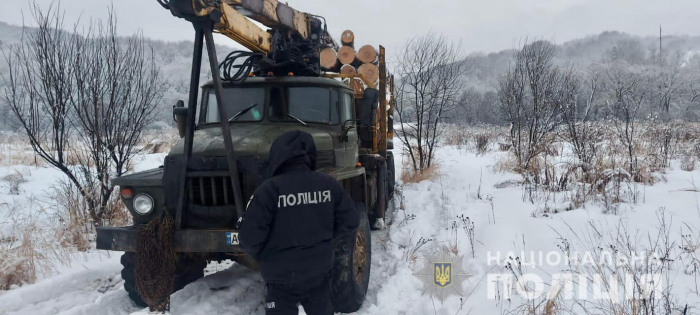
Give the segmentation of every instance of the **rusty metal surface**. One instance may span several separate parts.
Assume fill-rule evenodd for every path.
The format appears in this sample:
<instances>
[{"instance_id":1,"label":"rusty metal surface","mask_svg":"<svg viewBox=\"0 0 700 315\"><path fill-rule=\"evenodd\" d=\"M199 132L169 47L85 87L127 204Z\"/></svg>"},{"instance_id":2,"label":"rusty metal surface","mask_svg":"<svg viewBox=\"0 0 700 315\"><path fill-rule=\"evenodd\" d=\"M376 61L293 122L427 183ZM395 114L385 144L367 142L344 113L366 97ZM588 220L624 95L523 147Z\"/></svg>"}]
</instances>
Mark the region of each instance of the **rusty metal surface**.
<instances>
[{"instance_id":1,"label":"rusty metal surface","mask_svg":"<svg viewBox=\"0 0 700 315\"><path fill-rule=\"evenodd\" d=\"M378 137L376 150L382 157L386 158L387 146L387 72L385 58L385 48L380 45L379 58L379 95L380 93L378 116Z\"/></svg>"},{"instance_id":2,"label":"rusty metal surface","mask_svg":"<svg viewBox=\"0 0 700 315\"><path fill-rule=\"evenodd\" d=\"M387 138L392 139L394 135L393 124L393 119L395 104L395 99L394 92L395 88L394 83L394 77L393 73L390 77L389 85L390 89L390 94L389 107L387 111ZM394 149L393 148L388 149Z\"/></svg>"}]
</instances>

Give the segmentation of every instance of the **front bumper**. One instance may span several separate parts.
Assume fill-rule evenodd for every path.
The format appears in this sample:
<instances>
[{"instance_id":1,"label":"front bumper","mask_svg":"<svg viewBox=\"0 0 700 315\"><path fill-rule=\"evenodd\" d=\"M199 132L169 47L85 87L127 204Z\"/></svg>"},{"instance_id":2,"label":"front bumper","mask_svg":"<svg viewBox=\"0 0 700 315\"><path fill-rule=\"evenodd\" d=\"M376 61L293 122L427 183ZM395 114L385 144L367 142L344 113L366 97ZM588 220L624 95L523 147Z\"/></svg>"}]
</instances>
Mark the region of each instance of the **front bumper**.
<instances>
[{"instance_id":1,"label":"front bumper","mask_svg":"<svg viewBox=\"0 0 700 315\"><path fill-rule=\"evenodd\" d=\"M236 230L201 230L176 230L174 238L176 252L217 253L243 253L238 245L226 245L226 232L236 232ZM130 226L128 227L97 227L97 231L96 245L97 249L115 251L136 252L139 226Z\"/></svg>"}]
</instances>

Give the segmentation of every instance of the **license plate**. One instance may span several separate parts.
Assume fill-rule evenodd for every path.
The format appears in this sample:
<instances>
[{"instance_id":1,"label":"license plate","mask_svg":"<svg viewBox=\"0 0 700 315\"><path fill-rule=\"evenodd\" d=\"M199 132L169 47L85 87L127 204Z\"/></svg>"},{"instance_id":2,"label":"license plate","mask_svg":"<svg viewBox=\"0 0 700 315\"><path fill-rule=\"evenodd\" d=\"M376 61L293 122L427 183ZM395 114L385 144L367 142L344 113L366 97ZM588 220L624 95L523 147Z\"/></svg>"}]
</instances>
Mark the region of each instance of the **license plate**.
<instances>
[{"instance_id":1,"label":"license plate","mask_svg":"<svg viewBox=\"0 0 700 315\"><path fill-rule=\"evenodd\" d=\"M229 246L235 245L239 245L239 243L238 232L226 232L226 245Z\"/></svg>"}]
</instances>

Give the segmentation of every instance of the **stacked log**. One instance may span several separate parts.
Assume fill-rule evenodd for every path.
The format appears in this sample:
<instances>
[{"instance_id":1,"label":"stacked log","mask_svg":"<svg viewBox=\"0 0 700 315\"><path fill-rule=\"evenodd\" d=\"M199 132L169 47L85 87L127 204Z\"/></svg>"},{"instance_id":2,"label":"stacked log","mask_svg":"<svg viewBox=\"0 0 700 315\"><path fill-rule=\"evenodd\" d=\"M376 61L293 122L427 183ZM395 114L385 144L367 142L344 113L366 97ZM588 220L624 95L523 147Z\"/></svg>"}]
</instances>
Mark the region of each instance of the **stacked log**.
<instances>
[{"instance_id":1,"label":"stacked log","mask_svg":"<svg viewBox=\"0 0 700 315\"><path fill-rule=\"evenodd\" d=\"M379 77L379 70L377 66L371 63L363 63L357 70L359 74L363 75L366 80L372 83L376 83L378 81Z\"/></svg>"},{"instance_id":2,"label":"stacked log","mask_svg":"<svg viewBox=\"0 0 700 315\"><path fill-rule=\"evenodd\" d=\"M356 68L354 66L347 64L345 65L343 65L340 69L340 73L343 74L356 74L357 72Z\"/></svg>"},{"instance_id":3,"label":"stacked log","mask_svg":"<svg viewBox=\"0 0 700 315\"><path fill-rule=\"evenodd\" d=\"M340 64L337 53L333 48L329 47L321 50L320 55L320 63L322 70L329 71L334 72L339 70Z\"/></svg>"},{"instance_id":4,"label":"stacked log","mask_svg":"<svg viewBox=\"0 0 700 315\"><path fill-rule=\"evenodd\" d=\"M357 56L355 51L352 47L348 46L342 46L338 51L338 58L341 64L346 65L350 64L355 64L359 63L359 59L357 59Z\"/></svg>"},{"instance_id":5,"label":"stacked log","mask_svg":"<svg viewBox=\"0 0 700 315\"><path fill-rule=\"evenodd\" d=\"M350 30L346 30L342 33L341 38L341 42L343 46L350 46L348 47L354 48L354 42L355 38L354 33Z\"/></svg>"},{"instance_id":6,"label":"stacked log","mask_svg":"<svg viewBox=\"0 0 700 315\"><path fill-rule=\"evenodd\" d=\"M320 61L322 69L329 72L335 72L346 75L360 74L367 82L364 82L358 78L348 78L344 80L358 95L364 93L365 83L369 85L376 85L379 80L379 70L377 65L379 60L379 54L377 50L374 46L368 45L361 46L359 50L355 50L355 34L350 30L346 30L341 35L341 46L337 51L330 47L322 49L320 53Z\"/></svg>"},{"instance_id":7,"label":"stacked log","mask_svg":"<svg viewBox=\"0 0 700 315\"><path fill-rule=\"evenodd\" d=\"M378 61L378 55L379 55L377 51L373 46L369 45L365 45L360 48L360 49L357 54L357 58L363 63L371 63L376 64Z\"/></svg>"}]
</instances>

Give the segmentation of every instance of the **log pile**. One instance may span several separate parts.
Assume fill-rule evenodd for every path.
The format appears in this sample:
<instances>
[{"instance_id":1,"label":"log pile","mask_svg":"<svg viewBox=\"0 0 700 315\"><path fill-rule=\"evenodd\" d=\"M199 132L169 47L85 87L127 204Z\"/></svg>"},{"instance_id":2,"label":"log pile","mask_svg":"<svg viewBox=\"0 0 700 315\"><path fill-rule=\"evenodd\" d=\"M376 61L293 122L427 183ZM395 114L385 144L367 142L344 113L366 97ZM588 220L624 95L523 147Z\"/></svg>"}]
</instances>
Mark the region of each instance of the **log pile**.
<instances>
[{"instance_id":1,"label":"log pile","mask_svg":"<svg viewBox=\"0 0 700 315\"><path fill-rule=\"evenodd\" d=\"M379 80L378 57L379 55L377 50L374 46L368 45L361 46L358 51L355 48L355 34L350 30L346 30L341 35L341 47L336 51L333 47L328 47L321 50L320 57L321 68L327 72L339 73L345 75L360 74L371 84L376 86ZM354 89L356 94L362 94L367 85L359 79L353 78L345 78L346 82Z\"/></svg>"}]
</instances>

